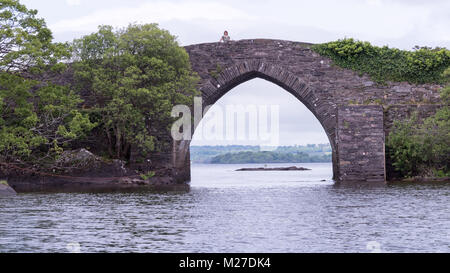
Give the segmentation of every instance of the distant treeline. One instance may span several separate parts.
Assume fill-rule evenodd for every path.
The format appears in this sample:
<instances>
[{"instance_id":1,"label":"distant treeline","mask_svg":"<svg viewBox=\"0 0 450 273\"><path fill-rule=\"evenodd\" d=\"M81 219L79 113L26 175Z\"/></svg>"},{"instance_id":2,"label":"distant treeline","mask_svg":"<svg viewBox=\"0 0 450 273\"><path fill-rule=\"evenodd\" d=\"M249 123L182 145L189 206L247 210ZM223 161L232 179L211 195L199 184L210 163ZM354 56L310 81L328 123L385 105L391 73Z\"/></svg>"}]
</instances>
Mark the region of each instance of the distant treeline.
<instances>
[{"instance_id":1,"label":"distant treeline","mask_svg":"<svg viewBox=\"0 0 450 273\"><path fill-rule=\"evenodd\" d=\"M331 162L331 154L327 154L317 155L311 156L303 152L289 153L278 152L264 151L258 152L247 152L229 153L221 155L216 156L212 158L211 163L218 164L228 164L251 163L299 163L322 162Z\"/></svg>"},{"instance_id":2,"label":"distant treeline","mask_svg":"<svg viewBox=\"0 0 450 273\"><path fill-rule=\"evenodd\" d=\"M281 146L276 148L272 151L260 151L260 146L246 146L240 145L218 146L191 146L191 161L195 163L216 163L220 164L243 163L294 163L317 162L331 162L331 146L328 144L309 144L304 146Z\"/></svg>"}]
</instances>

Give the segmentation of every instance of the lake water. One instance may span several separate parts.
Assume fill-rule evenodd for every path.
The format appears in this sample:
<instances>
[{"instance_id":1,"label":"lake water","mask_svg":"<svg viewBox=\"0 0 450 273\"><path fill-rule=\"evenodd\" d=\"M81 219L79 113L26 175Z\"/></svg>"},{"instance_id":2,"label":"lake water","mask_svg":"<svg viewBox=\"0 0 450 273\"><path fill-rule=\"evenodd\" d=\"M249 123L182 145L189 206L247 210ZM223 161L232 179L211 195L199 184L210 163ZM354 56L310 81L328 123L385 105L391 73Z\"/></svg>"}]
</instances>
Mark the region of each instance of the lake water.
<instances>
[{"instance_id":1,"label":"lake water","mask_svg":"<svg viewBox=\"0 0 450 273\"><path fill-rule=\"evenodd\" d=\"M373 251L390 252L450 252L450 183L398 184L379 187L336 187L331 180L331 164L312 164L267 164L267 166L305 166L313 171L235 172L237 168L253 166L261 168L262 164L234 165L192 165L192 190L188 193L128 193L82 194L20 194L16 197L0 198L0 252L66 252L70 251L91 252L369 252Z\"/></svg>"}]
</instances>

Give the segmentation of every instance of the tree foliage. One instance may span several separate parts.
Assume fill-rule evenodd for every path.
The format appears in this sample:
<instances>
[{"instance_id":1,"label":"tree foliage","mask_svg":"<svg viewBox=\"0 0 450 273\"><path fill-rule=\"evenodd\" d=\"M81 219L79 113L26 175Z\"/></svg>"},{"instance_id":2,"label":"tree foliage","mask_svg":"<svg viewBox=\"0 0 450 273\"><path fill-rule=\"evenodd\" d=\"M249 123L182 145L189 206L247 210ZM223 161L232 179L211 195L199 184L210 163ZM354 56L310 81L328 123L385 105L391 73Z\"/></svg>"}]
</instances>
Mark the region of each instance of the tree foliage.
<instances>
[{"instance_id":1,"label":"tree foliage","mask_svg":"<svg viewBox=\"0 0 450 273\"><path fill-rule=\"evenodd\" d=\"M386 81L407 81L413 83L443 83L442 73L446 68L450 66L450 51L444 48L415 47L413 51L400 50L395 48L373 46L368 42L358 41L350 38L326 43L313 46L313 50L324 56L331 58L338 66L369 74L376 82L382 83Z\"/></svg>"},{"instance_id":2,"label":"tree foliage","mask_svg":"<svg viewBox=\"0 0 450 273\"><path fill-rule=\"evenodd\" d=\"M20 162L52 168L52 164L65 149L72 149L88 141L101 142L97 134L99 128L103 131L108 142L109 152L112 157L126 159L132 146L146 153L161 147L169 135L168 128L172 121L170 114L173 104L191 104L192 95L196 93L196 77L191 70L188 55L177 43L175 37L153 24L143 25L131 25L127 28L116 30L108 26L101 26L97 32L74 41L71 45L52 42L53 38L43 19L37 17L37 11L28 9L16 0L0 0L0 160ZM50 79L61 78L61 72L67 72L66 67L74 72L76 83L71 86L64 86L53 83ZM67 65L68 59L74 63Z\"/></svg>"},{"instance_id":3,"label":"tree foliage","mask_svg":"<svg viewBox=\"0 0 450 273\"><path fill-rule=\"evenodd\" d=\"M60 60L71 55L67 45L52 43L52 34L43 20L36 17L37 11L29 10L17 1L11 0L0 0L0 156L2 160L27 161L39 162L51 158L55 158L60 151L60 146L66 145L70 142L83 136L94 127L87 115L78 110L78 105L82 102L79 96L67 87L54 84L45 80L44 74L59 72L65 65Z\"/></svg>"},{"instance_id":4,"label":"tree foliage","mask_svg":"<svg viewBox=\"0 0 450 273\"><path fill-rule=\"evenodd\" d=\"M44 20L36 17L38 11L28 9L16 0L0 0L0 69L3 71L14 71L18 70L37 69L47 65L54 65L58 63L60 59L69 56L69 51L66 50L66 45L59 43L52 43L52 33L47 27Z\"/></svg>"},{"instance_id":5,"label":"tree foliage","mask_svg":"<svg viewBox=\"0 0 450 273\"><path fill-rule=\"evenodd\" d=\"M92 94L90 98L92 116L96 117L108 141L109 153L112 157L126 159L133 145L144 153L155 151L163 141L158 139L158 135L167 134L172 120L170 113L173 105L178 104L191 105L192 97L196 92L196 77L191 70L188 54L178 44L175 37L167 31L160 29L155 23L145 25L131 25L124 29L115 30L110 26L101 26L97 32L74 41L73 46L75 63L73 67L80 90L88 90Z\"/></svg>"}]
</instances>

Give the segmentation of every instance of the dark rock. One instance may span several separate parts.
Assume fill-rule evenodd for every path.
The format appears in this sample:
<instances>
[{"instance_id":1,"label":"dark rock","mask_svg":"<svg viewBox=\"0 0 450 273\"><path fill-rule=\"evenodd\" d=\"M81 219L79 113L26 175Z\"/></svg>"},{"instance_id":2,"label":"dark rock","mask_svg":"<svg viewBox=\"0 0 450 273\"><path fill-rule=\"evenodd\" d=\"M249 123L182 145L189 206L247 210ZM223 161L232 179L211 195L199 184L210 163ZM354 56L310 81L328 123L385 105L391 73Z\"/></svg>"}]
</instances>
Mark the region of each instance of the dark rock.
<instances>
[{"instance_id":1,"label":"dark rock","mask_svg":"<svg viewBox=\"0 0 450 273\"><path fill-rule=\"evenodd\" d=\"M64 151L56 162L56 169L63 170L64 175L88 177L118 177L134 175L137 173L125 167L125 162L120 160L106 160L97 156L85 149L77 149L79 150L68 151Z\"/></svg>"},{"instance_id":2,"label":"dark rock","mask_svg":"<svg viewBox=\"0 0 450 273\"><path fill-rule=\"evenodd\" d=\"M7 181L0 181L0 197L3 196L12 196L16 195L16 191L8 185L9 184L5 182Z\"/></svg>"},{"instance_id":3,"label":"dark rock","mask_svg":"<svg viewBox=\"0 0 450 273\"><path fill-rule=\"evenodd\" d=\"M139 176L109 177L100 177L54 176L45 176L31 175L25 176L23 175L11 177L9 183L14 186L17 192L63 192L67 193L72 192L120 192L143 191L150 191L162 189L169 190L172 185L174 189L179 190L183 189L188 190L189 187L181 187L174 182L172 177L163 176L165 177L155 176L148 180L142 180Z\"/></svg>"},{"instance_id":4,"label":"dark rock","mask_svg":"<svg viewBox=\"0 0 450 273\"><path fill-rule=\"evenodd\" d=\"M87 150L82 148L82 149L71 151L64 151L60 156L56 162L56 166L59 167L81 168L85 169L88 168L92 169L93 168L100 167L102 160Z\"/></svg>"},{"instance_id":5,"label":"dark rock","mask_svg":"<svg viewBox=\"0 0 450 273\"><path fill-rule=\"evenodd\" d=\"M259 168L244 168L238 169L235 171L301 171L312 170L303 167L299 167L294 166L290 167L284 167L266 168L261 167Z\"/></svg>"}]
</instances>

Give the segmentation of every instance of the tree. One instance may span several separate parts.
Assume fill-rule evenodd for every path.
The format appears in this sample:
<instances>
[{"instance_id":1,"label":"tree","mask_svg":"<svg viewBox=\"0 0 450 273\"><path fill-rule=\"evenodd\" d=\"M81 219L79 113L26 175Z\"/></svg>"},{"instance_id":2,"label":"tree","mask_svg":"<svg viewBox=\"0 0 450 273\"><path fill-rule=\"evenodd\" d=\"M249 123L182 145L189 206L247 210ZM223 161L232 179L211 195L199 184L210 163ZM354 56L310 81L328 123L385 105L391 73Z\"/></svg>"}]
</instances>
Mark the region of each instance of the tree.
<instances>
[{"instance_id":1,"label":"tree","mask_svg":"<svg viewBox=\"0 0 450 273\"><path fill-rule=\"evenodd\" d=\"M77 107L82 101L79 96L67 87L54 84L47 80L50 74L58 74L66 65L59 60L71 56L66 44L52 43L52 33L46 26L44 20L36 17L37 11L28 9L15 0L0 0L0 156L2 161L9 161L42 162L53 159L61 151L60 147L83 136L95 126L89 119L87 115L80 112Z\"/></svg>"},{"instance_id":2,"label":"tree","mask_svg":"<svg viewBox=\"0 0 450 273\"><path fill-rule=\"evenodd\" d=\"M131 25L124 29L115 30L110 26L100 26L98 32L83 37L74 41L73 45L75 77L79 83L80 90L89 90L92 105L91 112L97 119L102 128L108 143L108 149L111 157L127 159L132 145L144 154L156 150L164 143L162 135L167 137L169 128L173 120L169 115L174 104L192 104L192 96L196 94L196 86L197 78L191 69L188 54L178 44L175 37L165 30L159 29L155 23L144 25Z\"/></svg>"},{"instance_id":3,"label":"tree","mask_svg":"<svg viewBox=\"0 0 450 273\"><path fill-rule=\"evenodd\" d=\"M426 119L420 129L419 135L423 136L423 145L425 160L431 165L435 167L435 170L439 176L450 176L450 67L443 72L443 77L446 81L446 85L440 92L442 107L437 110L436 114Z\"/></svg>"},{"instance_id":4,"label":"tree","mask_svg":"<svg viewBox=\"0 0 450 273\"><path fill-rule=\"evenodd\" d=\"M44 20L36 17L38 11L28 9L16 0L0 0L0 69L3 71L24 71L31 68L36 69L46 65L55 65L61 58L70 56L66 48L65 44L57 43L52 43L52 33L47 27Z\"/></svg>"}]
</instances>

